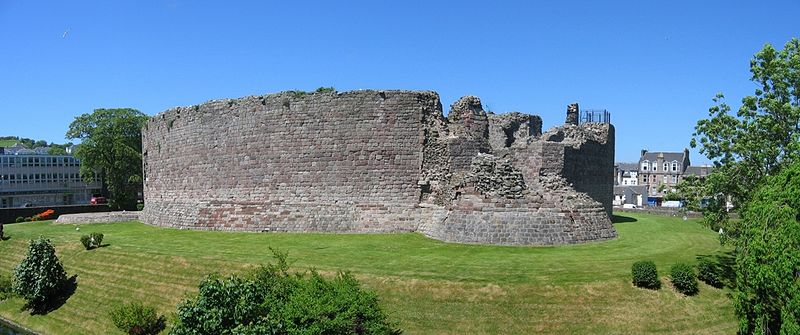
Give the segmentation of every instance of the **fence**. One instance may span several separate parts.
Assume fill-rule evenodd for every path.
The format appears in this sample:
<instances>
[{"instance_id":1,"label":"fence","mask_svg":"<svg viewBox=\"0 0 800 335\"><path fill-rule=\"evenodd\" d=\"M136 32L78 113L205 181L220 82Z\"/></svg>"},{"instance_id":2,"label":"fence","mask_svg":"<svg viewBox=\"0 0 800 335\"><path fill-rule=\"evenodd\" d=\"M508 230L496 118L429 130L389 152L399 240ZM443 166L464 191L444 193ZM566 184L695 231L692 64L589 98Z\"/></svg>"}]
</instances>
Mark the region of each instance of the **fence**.
<instances>
[{"instance_id":1,"label":"fence","mask_svg":"<svg viewBox=\"0 0 800 335\"><path fill-rule=\"evenodd\" d=\"M610 112L604 109L602 110L585 110L581 111L580 121L579 119L580 124L591 123L605 123L610 124L611 122Z\"/></svg>"}]
</instances>

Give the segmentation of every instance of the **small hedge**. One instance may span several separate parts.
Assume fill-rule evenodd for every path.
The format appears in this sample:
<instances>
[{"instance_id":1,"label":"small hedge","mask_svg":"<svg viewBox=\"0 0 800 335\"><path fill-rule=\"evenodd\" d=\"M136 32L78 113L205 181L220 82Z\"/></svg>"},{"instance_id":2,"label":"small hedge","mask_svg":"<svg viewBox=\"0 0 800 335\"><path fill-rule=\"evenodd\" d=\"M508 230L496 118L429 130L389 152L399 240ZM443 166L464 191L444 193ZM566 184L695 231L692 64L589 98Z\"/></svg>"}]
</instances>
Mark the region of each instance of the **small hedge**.
<instances>
[{"instance_id":1,"label":"small hedge","mask_svg":"<svg viewBox=\"0 0 800 335\"><path fill-rule=\"evenodd\" d=\"M80 240L86 250L89 250L100 247L103 239L104 235L100 233L92 233L90 234L81 236Z\"/></svg>"},{"instance_id":2,"label":"small hedge","mask_svg":"<svg viewBox=\"0 0 800 335\"><path fill-rule=\"evenodd\" d=\"M658 277L657 267L653 261L638 261L632 265L632 272L633 284L638 287L658 290L661 286L661 283Z\"/></svg>"},{"instance_id":3,"label":"small hedge","mask_svg":"<svg viewBox=\"0 0 800 335\"><path fill-rule=\"evenodd\" d=\"M6 275L0 274L0 301L4 300L12 296L13 292L13 283L11 277Z\"/></svg>"},{"instance_id":4,"label":"small hedge","mask_svg":"<svg viewBox=\"0 0 800 335\"><path fill-rule=\"evenodd\" d=\"M698 291L698 283L695 275L694 268L690 265L683 263L678 263L672 266L670 273L671 280L676 289L680 292L686 295L695 295Z\"/></svg>"},{"instance_id":5,"label":"small hedge","mask_svg":"<svg viewBox=\"0 0 800 335\"><path fill-rule=\"evenodd\" d=\"M166 325L165 316L157 314L155 308L138 303L130 303L116 307L110 312L110 316L115 326L126 334L137 335L155 335L162 331Z\"/></svg>"},{"instance_id":6,"label":"small hedge","mask_svg":"<svg viewBox=\"0 0 800 335\"><path fill-rule=\"evenodd\" d=\"M698 275L698 279L699 279L709 285L717 288L721 288L724 286L722 270L719 264L707 258L702 258L697 265Z\"/></svg>"}]
</instances>

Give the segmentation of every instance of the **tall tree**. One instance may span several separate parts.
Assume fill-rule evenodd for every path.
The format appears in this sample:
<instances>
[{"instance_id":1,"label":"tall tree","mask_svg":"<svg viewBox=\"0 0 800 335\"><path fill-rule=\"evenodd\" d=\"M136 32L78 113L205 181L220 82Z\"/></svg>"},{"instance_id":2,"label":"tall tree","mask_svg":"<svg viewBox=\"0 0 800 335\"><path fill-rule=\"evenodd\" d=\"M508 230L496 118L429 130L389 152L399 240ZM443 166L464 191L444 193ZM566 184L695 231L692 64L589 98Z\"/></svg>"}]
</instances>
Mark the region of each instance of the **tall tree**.
<instances>
[{"instance_id":1,"label":"tall tree","mask_svg":"<svg viewBox=\"0 0 800 335\"><path fill-rule=\"evenodd\" d=\"M779 51L768 45L756 54L750 64L751 80L759 85L754 95L743 98L742 105L734 116L720 93L714 100L716 105L709 109L709 119L698 121L691 146L701 145L701 151L714 161L716 169L706 180L706 189L713 201L705 211L705 221L714 227L719 226L725 230L724 237L736 247L736 286L733 296L735 309L740 321L740 334L797 334L800 330L800 262L800 211L800 92L800 41L795 38L786 43L784 49ZM728 197L739 207L742 220L729 222L724 204Z\"/></svg>"},{"instance_id":2,"label":"tall tree","mask_svg":"<svg viewBox=\"0 0 800 335\"><path fill-rule=\"evenodd\" d=\"M137 192L141 187L142 182L141 129L148 117L138 110L127 108L119 109L97 109L92 113L80 114L70 125L66 137L70 139L78 139L82 142L75 148L74 155L81 160L81 174L85 180L91 180L95 173L99 173L110 194L110 205L117 209L133 210L136 208Z\"/></svg>"},{"instance_id":3,"label":"tall tree","mask_svg":"<svg viewBox=\"0 0 800 335\"><path fill-rule=\"evenodd\" d=\"M716 167L715 171L707 180L706 186L716 201L712 203L706 221L713 226L724 226L733 237L737 232L736 226L728 224L724 203L728 195L736 206L746 203L759 183L767 176L776 174L781 168L797 160L800 155L800 40L794 38L785 44L784 49L779 51L768 44L754 56L750 64L751 80L759 85L754 95L742 98L742 105L734 116L730 113L731 109L720 92L713 101L717 104L709 109L709 118L697 122L691 143L692 147L700 146L700 151L713 161Z\"/></svg>"}]
</instances>

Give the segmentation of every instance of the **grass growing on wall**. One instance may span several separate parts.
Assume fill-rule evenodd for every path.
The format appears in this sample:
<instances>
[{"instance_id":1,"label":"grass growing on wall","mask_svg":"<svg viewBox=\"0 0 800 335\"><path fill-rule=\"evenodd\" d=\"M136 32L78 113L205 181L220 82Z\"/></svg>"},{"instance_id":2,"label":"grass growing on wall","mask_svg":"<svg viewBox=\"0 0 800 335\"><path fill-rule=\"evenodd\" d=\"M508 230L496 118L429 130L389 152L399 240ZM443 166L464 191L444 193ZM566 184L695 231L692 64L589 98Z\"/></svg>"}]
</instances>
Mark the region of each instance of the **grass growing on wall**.
<instances>
[{"instance_id":1,"label":"grass growing on wall","mask_svg":"<svg viewBox=\"0 0 800 335\"><path fill-rule=\"evenodd\" d=\"M348 269L370 289L377 291L384 307L408 334L505 334L556 333L590 334L603 333L683 333L702 334L735 333L736 325L731 303L724 291L701 284L699 295L687 298L668 286L666 272L674 262L695 262L697 256L722 252L716 235L692 220L625 213L615 225L620 237L616 240L572 246L532 248L449 244L429 239L419 234L301 234L201 232L159 228L136 223L81 225L78 232L75 225L57 225L47 222L6 225L6 232L12 239L0 243L0 272L8 274L23 257L29 239L44 235L52 240L69 276L77 274L78 287L73 296L59 309L44 316L33 316L19 310L23 301L16 299L0 303L0 315L47 334L117 334L107 314L114 305L135 300L156 306L161 314L173 315L177 303L187 295L196 293L199 281L209 272L233 273L271 260L270 246L287 251L295 269L315 268L326 274ZM659 292L632 287L630 275L631 263L642 259L655 260L665 285ZM106 246L87 252L79 242L80 235L92 232L104 233Z\"/></svg>"}]
</instances>

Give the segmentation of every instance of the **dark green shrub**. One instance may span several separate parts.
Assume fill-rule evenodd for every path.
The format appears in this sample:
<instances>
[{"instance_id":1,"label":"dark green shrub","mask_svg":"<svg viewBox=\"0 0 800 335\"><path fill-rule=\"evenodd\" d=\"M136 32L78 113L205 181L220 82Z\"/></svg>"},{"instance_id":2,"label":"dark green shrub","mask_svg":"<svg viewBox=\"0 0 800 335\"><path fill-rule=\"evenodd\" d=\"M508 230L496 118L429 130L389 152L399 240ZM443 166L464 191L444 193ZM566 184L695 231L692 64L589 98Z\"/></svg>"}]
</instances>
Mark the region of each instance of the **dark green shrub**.
<instances>
[{"instance_id":1,"label":"dark green shrub","mask_svg":"<svg viewBox=\"0 0 800 335\"><path fill-rule=\"evenodd\" d=\"M90 250L96 248L97 248L101 245L104 235L100 233L93 233L81 236L80 240L86 250Z\"/></svg>"},{"instance_id":2,"label":"dark green shrub","mask_svg":"<svg viewBox=\"0 0 800 335\"><path fill-rule=\"evenodd\" d=\"M49 303L54 299L58 297L62 288L67 284L67 276L62 264L56 255L55 250L48 239L41 237L35 240L31 240L29 246L27 255L18 266L14 269L14 278L13 291L20 296L25 299L27 303L25 307L37 311L42 311L47 308Z\"/></svg>"},{"instance_id":3,"label":"dark green shrub","mask_svg":"<svg viewBox=\"0 0 800 335\"><path fill-rule=\"evenodd\" d=\"M144 208L144 204L139 203L139 204L136 205L137 211L142 211Z\"/></svg>"},{"instance_id":4,"label":"dark green shrub","mask_svg":"<svg viewBox=\"0 0 800 335\"><path fill-rule=\"evenodd\" d=\"M21 216L20 216L16 218L15 222L17 223L21 223L26 221L26 218Z\"/></svg>"},{"instance_id":5,"label":"dark green shrub","mask_svg":"<svg viewBox=\"0 0 800 335\"><path fill-rule=\"evenodd\" d=\"M126 334L135 335L155 335L162 331L166 325L165 316L157 314L155 308L138 303L130 303L116 307L110 312L110 316L115 326Z\"/></svg>"},{"instance_id":6,"label":"dark green shrub","mask_svg":"<svg viewBox=\"0 0 800 335\"><path fill-rule=\"evenodd\" d=\"M201 282L199 296L179 303L176 324L170 333L175 335L192 334L335 334L400 334L380 308L376 294L361 290L358 280L346 273L340 273L330 280L313 271L308 274L289 274L285 255L275 252L278 264L268 264L245 276L233 276L223 279L213 274Z\"/></svg>"},{"instance_id":7,"label":"dark green shrub","mask_svg":"<svg viewBox=\"0 0 800 335\"><path fill-rule=\"evenodd\" d=\"M334 87L320 87L315 90L316 93L332 93L336 91Z\"/></svg>"},{"instance_id":8,"label":"dark green shrub","mask_svg":"<svg viewBox=\"0 0 800 335\"><path fill-rule=\"evenodd\" d=\"M10 297L13 293L13 283L11 277L1 274L0 275L0 301L4 300Z\"/></svg>"},{"instance_id":9,"label":"dark green shrub","mask_svg":"<svg viewBox=\"0 0 800 335\"><path fill-rule=\"evenodd\" d=\"M638 261L633 264L632 269L633 284L638 287L658 290L661 286L661 283L658 277L657 267L653 261Z\"/></svg>"},{"instance_id":10,"label":"dark green shrub","mask_svg":"<svg viewBox=\"0 0 800 335\"><path fill-rule=\"evenodd\" d=\"M691 265L683 263L678 263L672 266L670 273L671 280L676 289L680 292L687 295L692 295L698 293L698 283L695 274L694 269Z\"/></svg>"},{"instance_id":11,"label":"dark green shrub","mask_svg":"<svg viewBox=\"0 0 800 335\"><path fill-rule=\"evenodd\" d=\"M720 265L712 260L707 258L702 258L697 265L698 275L698 279L699 279L709 285L718 288L722 288L724 285L723 280L724 276L722 272L723 271Z\"/></svg>"}]
</instances>

